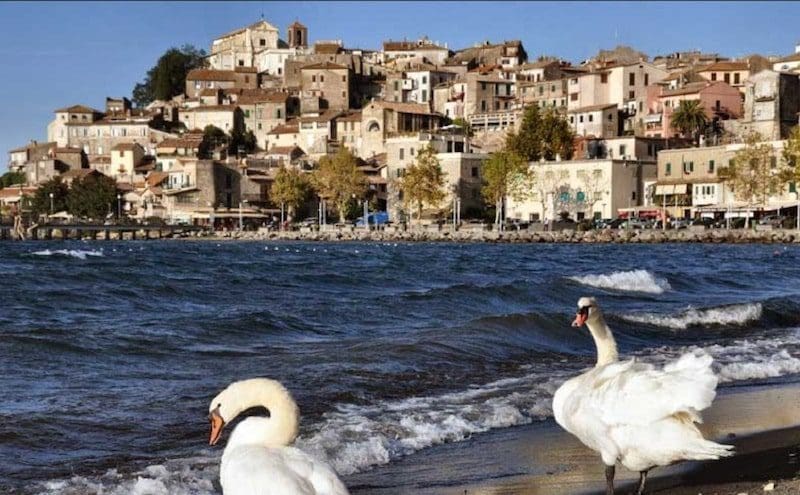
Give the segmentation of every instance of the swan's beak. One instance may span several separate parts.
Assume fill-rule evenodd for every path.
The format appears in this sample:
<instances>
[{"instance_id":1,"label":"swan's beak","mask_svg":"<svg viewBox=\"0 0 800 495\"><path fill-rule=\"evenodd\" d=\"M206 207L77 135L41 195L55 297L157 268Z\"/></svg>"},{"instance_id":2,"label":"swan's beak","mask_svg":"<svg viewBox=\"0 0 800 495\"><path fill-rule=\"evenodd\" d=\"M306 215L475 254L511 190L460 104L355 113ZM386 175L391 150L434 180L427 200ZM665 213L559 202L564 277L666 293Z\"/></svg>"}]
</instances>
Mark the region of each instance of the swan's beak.
<instances>
[{"instance_id":1,"label":"swan's beak","mask_svg":"<svg viewBox=\"0 0 800 495\"><path fill-rule=\"evenodd\" d=\"M583 326L588 318L588 311L583 309L581 309L576 313L576 317L572 324L572 327L579 327Z\"/></svg>"},{"instance_id":2,"label":"swan's beak","mask_svg":"<svg viewBox=\"0 0 800 495\"><path fill-rule=\"evenodd\" d=\"M225 423L218 411L219 410L214 410L209 416L210 425L211 427L210 434L209 445L215 445L219 440Z\"/></svg>"}]
</instances>

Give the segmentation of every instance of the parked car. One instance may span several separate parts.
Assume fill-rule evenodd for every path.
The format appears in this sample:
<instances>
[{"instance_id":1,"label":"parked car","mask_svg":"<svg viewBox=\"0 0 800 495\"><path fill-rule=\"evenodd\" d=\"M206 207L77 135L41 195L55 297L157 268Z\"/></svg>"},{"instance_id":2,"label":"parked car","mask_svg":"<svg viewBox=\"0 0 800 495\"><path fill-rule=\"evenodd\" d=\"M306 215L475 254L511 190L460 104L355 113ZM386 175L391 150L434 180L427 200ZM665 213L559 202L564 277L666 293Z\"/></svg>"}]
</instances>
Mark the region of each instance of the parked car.
<instances>
[{"instance_id":1,"label":"parked car","mask_svg":"<svg viewBox=\"0 0 800 495\"><path fill-rule=\"evenodd\" d=\"M777 215L769 215L762 218L758 220L758 225L769 225L775 228L780 228L784 220L784 217Z\"/></svg>"},{"instance_id":2,"label":"parked car","mask_svg":"<svg viewBox=\"0 0 800 495\"><path fill-rule=\"evenodd\" d=\"M706 217L702 217L700 218L696 218L690 221L690 226L703 226L707 228L712 228L715 224L715 219Z\"/></svg>"},{"instance_id":3,"label":"parked car","mask_svg":"<svg viewBox=\"0 0 800 495\"><path fill-rule=\"evenodd\" d=\"M618 229L644 229L648 227L648 221L644 219L640 218L631 218L626 220L625 220L619 225Z\"/></svg>"},{"instance_id":4,"label":"parked car","mask_svg":"<svg viewBox=\"0 0 800 495\"><path fill-rule=\"evenodd\" d=\"M617 218L612 220L611 219L607 221L604 225L603 229L617 229L622 225L625 220L621 218Z\"/></svg>"},{"instance_id":5,"label":"parked car","mask_svg":"<svg viewBox=\"0 0 800 495\"><path fill-rule=\"evenodd\" d=\"M681 218L676 218L671 221L670 224L673 229L685 229L689 226L689 222L687 219Z\"/></svg>"},{"instance_id":6,"label":"parked car","mask_svg":"<svg viewBox=\"0 0 800 495\"><path fill-rule=\"evenodd\" d=\"M526 222L519 219L506 219L505 228L507 230L518 230L527 229L529 225L529 222Z\"/></svg>"},{"instance_id":7,"label":"parked car","mask_svg":"<svg viewBox=\"0 0 800 495\"><path fill-rule=\"evenodd\" d=\"M300 227L301 226L305 226L307 227L314 226L318 225L318 218L316 217L309 217L299 222Z\"/></svg>"}]
</instances>

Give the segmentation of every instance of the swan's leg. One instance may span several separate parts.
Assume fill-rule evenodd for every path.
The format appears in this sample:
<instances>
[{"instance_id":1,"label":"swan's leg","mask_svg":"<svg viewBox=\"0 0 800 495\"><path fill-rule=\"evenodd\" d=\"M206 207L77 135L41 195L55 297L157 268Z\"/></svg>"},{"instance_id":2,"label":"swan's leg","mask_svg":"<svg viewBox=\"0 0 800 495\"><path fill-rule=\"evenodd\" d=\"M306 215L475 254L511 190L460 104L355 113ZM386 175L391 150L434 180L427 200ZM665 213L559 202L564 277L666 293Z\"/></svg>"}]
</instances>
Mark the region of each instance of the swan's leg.
<instances>
[{"instance_id":1,"label":"swan's leg","mask_svg":"<svg viewBox=\"0 0 800 495\"><path fill-rule=\"evenodd\" d=\"M645 471L640 471L640 478L638 488L636 495L643 495L645 486L646 480L649 470L643 470Z\"/></svg>"},{"instance_id":2,"label":"swan's leg","mask_svg":"<svg viewBox=\"0 0 800 495\"><path fill-rule=\"evenodd\" d=\"M606 495L614 495L614 483L613 483L615 472L615 465L607 466L606 465L605 472L607 486L606 491Z\"/></svg>"}]
</instances>

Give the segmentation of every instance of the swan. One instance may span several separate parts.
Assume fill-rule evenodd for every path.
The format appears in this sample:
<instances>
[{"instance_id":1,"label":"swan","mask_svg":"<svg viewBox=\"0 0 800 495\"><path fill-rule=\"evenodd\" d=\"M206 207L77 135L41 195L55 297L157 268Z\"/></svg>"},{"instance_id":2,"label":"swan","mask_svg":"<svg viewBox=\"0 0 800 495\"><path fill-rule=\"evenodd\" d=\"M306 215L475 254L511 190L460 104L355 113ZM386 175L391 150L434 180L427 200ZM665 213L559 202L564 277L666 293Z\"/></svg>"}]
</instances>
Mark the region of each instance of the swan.
<instances>
[{"instance_id":1,"label":"swan","mask_svg":"<svg viewBox=\"0 0 800 495\"><path fill-rule=\"evenodd\" d=\"M220 480L224 495L348 495L348 490L329 466L294 447L289 446L298 435L299 410L289 391L279 382L265 378L253 378L232 383L212 400L209 407L210 435L209 445L217 445L225 425L244 412L257 407L267 416L251 416L244 419L233 429L222 456L220 470Z\"/></svg>"},{"instance_id":2,"label":"swan","mask_svg":"<svg viewBox=\"0 0 800 495\"><path fill-rule=\"evenodd\" d=\"M599 452L604 463L608 495L614 495L613 479L617 462L640 475L637 494L642 495L649 469L685 460L710 460L733 455L733 447L705 440L695 424L703 421L699 412L709 407L715 396L717 378L711 369L712 358L704 352L688 353L661 369L633 360L619 362L616 343L594 298L584 297L578 301L578 311L572 327L587 326L597 347L597 363L592 369L565 382L553 396L553 412L557 423L591 449Z\"/></svg>"}]
</instances>

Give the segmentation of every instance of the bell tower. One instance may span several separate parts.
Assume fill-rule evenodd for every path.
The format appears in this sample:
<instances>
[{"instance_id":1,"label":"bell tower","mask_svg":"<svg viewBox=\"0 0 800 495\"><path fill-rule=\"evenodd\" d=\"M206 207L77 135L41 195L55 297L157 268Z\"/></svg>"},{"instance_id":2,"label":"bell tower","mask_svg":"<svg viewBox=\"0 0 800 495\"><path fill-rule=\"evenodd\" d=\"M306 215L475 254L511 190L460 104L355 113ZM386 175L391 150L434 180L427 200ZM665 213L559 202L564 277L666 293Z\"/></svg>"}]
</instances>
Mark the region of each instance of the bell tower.
<instances>
[{"instance_id":1,"label":"bell tower","mask_svg":"<svg viewBox=\"0 0 800 495\"><path fill-rule=\"evenodd\" d=\"M308 48L308 32L307 28L297 20L287 27L287 41L290 48Z\"/></svg>"}]
</instances>

